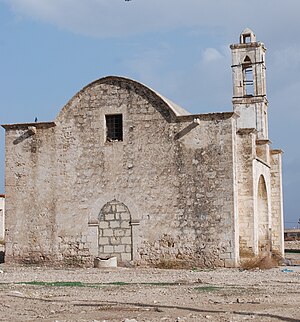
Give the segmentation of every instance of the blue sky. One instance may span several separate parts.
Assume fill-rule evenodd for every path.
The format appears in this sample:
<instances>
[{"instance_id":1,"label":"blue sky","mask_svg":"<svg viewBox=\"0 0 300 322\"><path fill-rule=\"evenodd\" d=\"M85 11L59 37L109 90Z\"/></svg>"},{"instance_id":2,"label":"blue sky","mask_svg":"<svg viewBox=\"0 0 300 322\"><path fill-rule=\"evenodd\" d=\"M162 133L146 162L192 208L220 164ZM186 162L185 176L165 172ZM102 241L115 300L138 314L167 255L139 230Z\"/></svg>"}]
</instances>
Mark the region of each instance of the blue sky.
<instances>
[{"instance_id":1,"label":"blue sky","mask_svg":"<svg viewBox=\"0 0 300 322\"><path fill-rule=\"evenodd\" d=\"M274 147L284 149L283 161L285 212L285 219L288 227L296 226L300 215L299 187L300 183L300 152L298 148L300 112L298 100L300 89L300 37L299 0L248 0L133 0L128 2L120 0L0 0L0 85L1 91L0 124L32 122L36 116L41 121L51 121L72 96L84 86L96 79L109 75L120 75L135 79L151 87L193 113L201 113L232 110L231 101L232 93L230 43L237 43L240 32L248 26L256 33L257 39L264 42L267 48L267 82L269 105L269 135ZM4 129L0 134L0 193L4 191Z\"/></svg>"}]
</instances>

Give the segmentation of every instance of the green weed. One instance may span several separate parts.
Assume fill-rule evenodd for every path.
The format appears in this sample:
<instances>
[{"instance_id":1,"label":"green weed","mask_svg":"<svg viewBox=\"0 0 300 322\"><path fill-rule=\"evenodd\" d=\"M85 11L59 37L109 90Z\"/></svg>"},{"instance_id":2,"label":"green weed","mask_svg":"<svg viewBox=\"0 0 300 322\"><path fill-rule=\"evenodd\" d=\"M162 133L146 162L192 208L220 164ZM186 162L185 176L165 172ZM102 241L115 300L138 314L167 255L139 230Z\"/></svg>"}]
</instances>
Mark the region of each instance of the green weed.
<instances>
[{"instance_id":1,"label":"green weed","mask_svg":"<svg viewBox=\"0 0 300 322\"><path fill-rule=\"evenodd\" d=\"M76 281L72 282L67 282L63 281L55 282L33 281L29 281L31 282L18 282L13 284L26 285L46 286L53 287L92 287L113 286L117 286L136 285L140 285L161 286L171 286L178 285L181 283L163 282L151 282L133 283L121 282L97 283L85 283Z\"/></svg>"}]
</instances>

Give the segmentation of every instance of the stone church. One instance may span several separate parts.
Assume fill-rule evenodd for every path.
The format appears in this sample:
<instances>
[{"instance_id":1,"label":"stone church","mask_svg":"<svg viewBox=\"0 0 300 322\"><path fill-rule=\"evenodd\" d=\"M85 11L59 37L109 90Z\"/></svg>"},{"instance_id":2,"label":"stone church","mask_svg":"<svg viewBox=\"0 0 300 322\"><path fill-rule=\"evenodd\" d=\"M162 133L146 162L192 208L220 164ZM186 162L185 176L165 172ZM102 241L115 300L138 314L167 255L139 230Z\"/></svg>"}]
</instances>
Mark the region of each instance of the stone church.
<instances>
[{"instance_id":1,"label":"stone church","mask_svg":"<svg viewBox=\"0 0 300 322\"><path fill-rule=\"evenodd\" d=\"M127 78L111 76L94 81L78 92L63 108L54 121L3 125L6 131L6 218L5 255L6 262L91 266L95 257L106 258L117 256L119 263L131 263L137 265L159 266L165 263L179 263L192 266L209 267L223 266L230 267L239 265L241 259L274 252L283 253L283 220L282 201L281 150L271 149L268 134L268 101L266 96L265 55L266 48L262 42L258 42L251 29L245 29L240 36L240 43L232 45L233 111L221 113L191 114L153 90L138 82Z\"/></svg>"}]
</instances>

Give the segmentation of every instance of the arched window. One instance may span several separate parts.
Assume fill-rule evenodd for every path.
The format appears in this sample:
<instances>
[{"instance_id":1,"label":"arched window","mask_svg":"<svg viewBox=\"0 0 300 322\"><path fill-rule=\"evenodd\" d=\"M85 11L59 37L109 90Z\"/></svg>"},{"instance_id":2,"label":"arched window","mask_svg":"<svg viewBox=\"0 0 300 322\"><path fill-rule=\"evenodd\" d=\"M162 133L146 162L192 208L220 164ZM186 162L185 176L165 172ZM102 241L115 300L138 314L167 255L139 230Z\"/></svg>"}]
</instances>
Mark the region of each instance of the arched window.
<instances>
[{"instance_id":1,"label":"arched window","mask_svg":"<svg viewBox=\"0 0 300 322\"><path fill-rule=\"evenodd\" d=\"M254 94L254 88L253 71L252 64L250 59L249 56L246 56L242 65L243 71L243 79L244 95L249 96L253 96Z\"/></svg>"}]
</instances>

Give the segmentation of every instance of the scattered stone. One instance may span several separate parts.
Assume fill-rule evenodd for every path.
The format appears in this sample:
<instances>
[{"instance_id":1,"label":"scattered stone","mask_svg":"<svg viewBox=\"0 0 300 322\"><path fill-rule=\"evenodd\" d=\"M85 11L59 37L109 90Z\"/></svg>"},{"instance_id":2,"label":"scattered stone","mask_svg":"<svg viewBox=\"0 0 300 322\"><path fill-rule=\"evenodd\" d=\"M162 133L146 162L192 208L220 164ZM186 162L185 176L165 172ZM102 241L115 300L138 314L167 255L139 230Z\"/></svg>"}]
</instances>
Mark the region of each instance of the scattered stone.
<instances>
[{"instance_id":1,"label":"scattered stone","mask_svg":"<svg viewBox=\"0 0 300 322\"><path fill-rule=\"evenodd\" d=\"M11 291L10 294L14 296L23 296L24 294L18 291Z\"/></svg>"},{"instance_id":2,"label":"scattered stone","mask_svg":"<svg viewBox=\"0 0 300 322\"><path fill-rule=\"evenodd\" d=\"M163 310L157 307L153 309L155 310L153 311L158 312L163 312Z\"/></svg>"}]
</instances>

